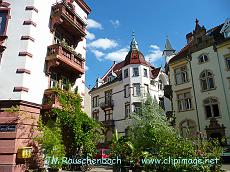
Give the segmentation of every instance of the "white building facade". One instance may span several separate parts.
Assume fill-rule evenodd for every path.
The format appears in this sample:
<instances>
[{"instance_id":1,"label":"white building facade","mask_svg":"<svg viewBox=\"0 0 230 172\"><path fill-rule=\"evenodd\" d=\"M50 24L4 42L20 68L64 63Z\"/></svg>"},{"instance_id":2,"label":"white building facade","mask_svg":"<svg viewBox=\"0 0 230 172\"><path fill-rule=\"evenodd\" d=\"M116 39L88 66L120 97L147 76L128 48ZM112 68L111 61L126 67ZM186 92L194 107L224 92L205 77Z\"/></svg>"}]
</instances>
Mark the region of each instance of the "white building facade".
<instances>
[{"instance_id":1,"label":"white building facade","mask_svg":"<svg viewBox=\"0 0 230 172\"><path fill-rule=\"evenodd\" d=\"M227 32L229 32L229 20L226 20L225 24L220 25L207 31L204 26L200 27L198 20L196 20L196 26L194 31L186 35L187 41L187 45L176 54L169 62L169 68L170 84L172 85L173 95L173 106L176 116L176 125L180 130L182 135L188 137L192 137L197 135L197 132L201 132L205 137L212 138L218 138L220 141L224 139L223 145L230 143L230 84L229 80L230 76L230 38ZM224 27L226 30L222 31Z\"/></svg>"},{"instance_id":2,"label":"white building facade","mask_svg":"<svg viewBox=\"0 0 230 172\"><path fill-rule=\"evenodd\" d=\"M111 141L114 130L116 128L120 134L125 135L127 128L129 124L128 118L131 113L139 110L144 99L148 93L152 96L154 100L158 102L162 108L166 111L170 111L170 103L169 99L165 98L163 89L165 85L169 85L167 76L161 68L155 68L149 63L144 59L144 55L139 51L137 43L133 34L133 38L130 46L130 50L125 59L125 60L119 63L114 63L112 66L102 78L98 78L96 85L90 92L92 99L92 117L96 119L104 124L106 128L105 135L105 141Z\"/></svg>"},{"instance_id":3,"label":"white building facade","mask_svg":"<svg viewBox=\"0 0 230 172\"><path fill-rule=\"evenodd\" d=\"M17 119L11 124L9 120L16 117L4 112L4 110L13 106L18 106L20 111L30 114L36 122L39 116L41 110L47 110L55 105L55 99L50 88L57 87L64 89L71 89L80 94L84 100L85 89L85 71L86 49L86 33L87 17L91 10L83 0L65 0L61 1L51 0L42 2L39 0L22 0L18 1L14 0L8 0L4 1L0 1L0 15L1 19L0 36L0 128L3 130L0 130L0 168L6 171L22 171L23 166L17 164L17 152L19 148L28 146L29 142L29 132L22 130L18 125L21 119ZM46 102L47 97L52 97L52 105ZM27 121L25 125L31 127L32 121ZM13 128L11 137L9 135L9 127ZM84 101L82 101L82 106L84 106ZM22 138L20 133L24 133Z\"/></svg>"}]
</instances>

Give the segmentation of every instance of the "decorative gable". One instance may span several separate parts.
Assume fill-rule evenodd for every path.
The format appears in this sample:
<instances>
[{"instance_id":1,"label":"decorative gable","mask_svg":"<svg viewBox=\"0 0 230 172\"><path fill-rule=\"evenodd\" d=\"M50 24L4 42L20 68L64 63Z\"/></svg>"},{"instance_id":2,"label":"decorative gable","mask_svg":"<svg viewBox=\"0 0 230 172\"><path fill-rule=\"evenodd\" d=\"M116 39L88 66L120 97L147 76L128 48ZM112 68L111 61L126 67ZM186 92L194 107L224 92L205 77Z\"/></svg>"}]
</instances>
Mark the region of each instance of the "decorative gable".
<instances>
[{"instance_id":1,"label":"decorative gable","mask_svg":"<svg viewBox=\"0 0 230 172\"><path fill-rule=\"evenodd\" d=\"M220 33L224 34L225 39L226 38L230 38L230 18L227 18L220 32Z\"/></svg>"}]
</instances>

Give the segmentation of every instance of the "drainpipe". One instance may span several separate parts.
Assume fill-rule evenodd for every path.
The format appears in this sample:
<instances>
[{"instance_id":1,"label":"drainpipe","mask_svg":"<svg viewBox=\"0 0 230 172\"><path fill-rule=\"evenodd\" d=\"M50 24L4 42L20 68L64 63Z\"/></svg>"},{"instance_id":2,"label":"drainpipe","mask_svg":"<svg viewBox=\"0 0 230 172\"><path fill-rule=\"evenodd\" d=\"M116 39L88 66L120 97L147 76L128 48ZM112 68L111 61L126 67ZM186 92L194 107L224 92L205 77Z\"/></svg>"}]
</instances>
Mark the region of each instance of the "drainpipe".
<instances>
[{"instance_id":1,"label":"drainpipe","mask_svg":"<svg viewBox=\"0 0 230 172\"><path fill-rule=\"evenodd\" d=\"M195 91L194 84L193 75L192 71L191 62L190 58L188 56L185 58L187 62L189 62L190 71L192 82L193 93L194 95L195 106L197 119L198 124L199 134L200 140L201 138L200 130L201 131L200 125L200 121L197 107L197 103Z\"/></svg>"},{"instance_id":2,"label":"drainpipe","mask_svg":"<svg viewBox=\"0 0 230 172\"><path fill-rule=\"evenodd\" d=\"M228 107L229 104L228 105L226 94L227 96L226 91L224 84L223 76L221 70L220 62L219 59L219 55L218 50L216 46L217 45L213 45L213 48L217 55L218 62L219 68L221 79L222 84L223 88L225 101L228 113L229 121L230 119L230 114L229 105Z\"/></svg>"}]
</instances>

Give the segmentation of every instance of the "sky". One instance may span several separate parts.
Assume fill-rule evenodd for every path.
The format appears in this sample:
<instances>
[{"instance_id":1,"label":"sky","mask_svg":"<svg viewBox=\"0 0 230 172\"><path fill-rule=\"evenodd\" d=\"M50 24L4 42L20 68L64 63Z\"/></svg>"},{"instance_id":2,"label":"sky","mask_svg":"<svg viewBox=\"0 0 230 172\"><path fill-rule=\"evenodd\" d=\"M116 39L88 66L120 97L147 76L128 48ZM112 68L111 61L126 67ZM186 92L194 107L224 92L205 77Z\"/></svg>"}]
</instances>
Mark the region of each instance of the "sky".
<instances>
[{"instance_id":1,"label":"sky","mask_svg":"<svg viewBox=\"0 0 230 172\"><path fill-rule=\"evenodd\" d=\"M177 52L186 45L186 40L185 35L195 29L195 19L199 19L199 24L208 30L225 22L226 18L230 18L230 0L149 0L84 0L88 4L92 11L88 17L86 56L86 86L93 87L97 78L103 76L112 65L114 61L119 62L125 59L128 52L133 30L139 46L139 50L143 53L147 61L151 61L152 65L158 67L164 64L164 59L162 56L162 52L164 47L167 35L173 47Z\"/></svg>"}]
</instances>

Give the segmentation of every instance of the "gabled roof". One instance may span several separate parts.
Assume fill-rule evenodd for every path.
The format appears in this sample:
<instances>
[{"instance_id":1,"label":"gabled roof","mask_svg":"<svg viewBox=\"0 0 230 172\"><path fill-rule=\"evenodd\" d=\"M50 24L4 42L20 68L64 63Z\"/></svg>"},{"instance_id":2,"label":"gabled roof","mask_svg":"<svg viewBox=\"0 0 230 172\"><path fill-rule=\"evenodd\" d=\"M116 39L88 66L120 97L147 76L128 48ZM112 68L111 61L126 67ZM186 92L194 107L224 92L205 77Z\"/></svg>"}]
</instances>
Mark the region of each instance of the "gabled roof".
<instances>
[{"instance_id":1,"label":"gabled roof","mask_svg":"<svg viewBox=\"0 0 230 172\"><path fill-rule=\"evenodd\" d=\"M204 36L207 36L214 39L214 40L217 44L223 42L225 40L223 35L220 32L220 31L223 26L223 24L220 25L215 27L207 31L206 30L206 35ZM194 42L195 42L193 38L189 43L184 46L172 59L170 59L169 63L174 62L174 61L182 59L187 57L188 53L189 54L192 47L193 46L194 48ZM196 24L195 31L202 29L204 29L204 27L200 27L200 24L199 26L198 21L196 21ZM195 34L197 33L193 32L190 32L190 33L185 36L187 37L191 37Z\"/></svg>"}]
</instances>

